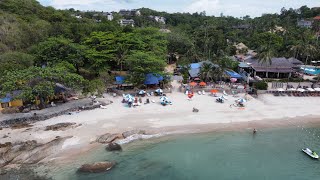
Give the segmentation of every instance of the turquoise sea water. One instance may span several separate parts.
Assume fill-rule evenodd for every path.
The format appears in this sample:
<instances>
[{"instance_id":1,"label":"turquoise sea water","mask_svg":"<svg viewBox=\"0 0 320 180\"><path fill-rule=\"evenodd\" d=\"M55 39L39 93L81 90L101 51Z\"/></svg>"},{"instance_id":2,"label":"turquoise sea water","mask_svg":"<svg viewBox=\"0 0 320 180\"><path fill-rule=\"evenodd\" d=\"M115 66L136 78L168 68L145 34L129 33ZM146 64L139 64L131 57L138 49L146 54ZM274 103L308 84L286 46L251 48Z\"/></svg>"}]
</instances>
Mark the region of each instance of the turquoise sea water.
<instances>
[{"instance_id":1,"label":"turquoise sea water","mask_svg":"<svg viewBox=\"0 0 320 180\"><path fill-rule=\"evenodd\" d=\"M320 128L306 128L297 127L286 129L260 130L254 137L251 131L239 132L232 132L184 135L144 141L136 142L125 146L123 152L117 153L106 152L103 148L98 149L88 155L84 156L76 162L60 167L52 168L55 179L83 180L93 179L96 180L140 180L144 179L149 180L205 180L209 179L244 180L271 179L269 180L282 179L299 180L316 179L320 179L320 161L311 159L300 150L306 146L320 153ZM114 160L118 162L117 166L109 172L97 174L90 174L76 173L76 168L83 163L90 163L105 160Z\"/></svg>"}]
</instances>

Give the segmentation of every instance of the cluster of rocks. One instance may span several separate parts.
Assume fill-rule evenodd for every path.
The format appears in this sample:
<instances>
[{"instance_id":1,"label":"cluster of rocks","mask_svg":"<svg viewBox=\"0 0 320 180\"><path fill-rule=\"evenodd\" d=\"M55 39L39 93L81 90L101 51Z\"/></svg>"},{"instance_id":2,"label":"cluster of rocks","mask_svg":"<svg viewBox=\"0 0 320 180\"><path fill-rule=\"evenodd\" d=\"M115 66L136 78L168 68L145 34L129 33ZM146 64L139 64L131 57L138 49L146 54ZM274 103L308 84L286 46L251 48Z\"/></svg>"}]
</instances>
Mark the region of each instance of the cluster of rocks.
<instances>
[{"instance_id":1,"label":"cluster of rocks","mask_svg":"<svg viewBox=\"0 0 320 180\"><path fill-rule=\"evenodd\" d=\"M70 136L71 137L66 137L62 138L58 137L47 143L38 143L38 142L34 140L30 141L20 142L13 143L9 142L2 144L0 144L0 168L5 166L9 164L35 164L48 157L48 156L57 152L57 148L67 139L72 137Z\"/></svg>"},{"instance_id":2,"label":"cluster of rocks","mask_svg":"<svg viewBox=\"0 0 320 180\"><path fill-rule=\"evenodd\" d=\"M147 133L143 130L131 130L133 131L128 131L124 132L121 134L113 134L107 133L100 136L96 139L96 142L104 144L108 144L106 146L106 150L109 151L121 151L122 149L122 147L118 144L114 142L115 140L129 137L133 135L141 134L145 134ZM102 161L104 162L98 162L90 164L85 164L81 166L78 170L78 172L94 173L98 173L107 171L114 167L116 164L116 162Z\"/></svg>"},{"instance_id":3,"label":"cluster of rocks","mask_svg":"<svg viewBox=\"0 0 320 180\"><path fill-rule=\"evenodd\" d=\"M55 131L66 130L71 128L75 128L82 125L83 124L79 124L77 125L76 123L72 123L66 122L68 123L60 123L52 125L46 126L45 131L49 131L50 130Z\"/></svg>"}]
</instances>

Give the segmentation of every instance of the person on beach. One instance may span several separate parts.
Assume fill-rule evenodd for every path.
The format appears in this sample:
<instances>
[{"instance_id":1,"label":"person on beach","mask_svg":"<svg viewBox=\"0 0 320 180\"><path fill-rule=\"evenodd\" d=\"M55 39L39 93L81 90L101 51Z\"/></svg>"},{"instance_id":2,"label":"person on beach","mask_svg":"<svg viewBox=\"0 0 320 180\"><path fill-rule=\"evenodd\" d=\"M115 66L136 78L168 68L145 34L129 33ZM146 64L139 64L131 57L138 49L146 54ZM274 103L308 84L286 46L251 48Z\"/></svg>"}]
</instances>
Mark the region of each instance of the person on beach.
<instances>
[{"instance_id":1,"label":"person on beach","mask_svg":"<svg viewBox=\"0 0 320 180\"><path fill-rule=\"evenodd\" d=\"M257 131L254 127L253 134L256 134Z\"/></svg>"}]
</instances>

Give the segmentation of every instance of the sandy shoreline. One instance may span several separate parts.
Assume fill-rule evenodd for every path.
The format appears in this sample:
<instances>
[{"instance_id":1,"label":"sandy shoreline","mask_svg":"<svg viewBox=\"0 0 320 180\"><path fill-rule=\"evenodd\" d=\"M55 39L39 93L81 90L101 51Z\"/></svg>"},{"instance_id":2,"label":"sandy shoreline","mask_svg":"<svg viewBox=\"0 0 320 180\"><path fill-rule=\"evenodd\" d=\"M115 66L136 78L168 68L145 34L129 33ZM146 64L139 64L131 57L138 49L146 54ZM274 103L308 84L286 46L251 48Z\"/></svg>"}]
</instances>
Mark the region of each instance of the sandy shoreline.
<instances>
[{"instance_id":1,"label":"sandy shoreline","mask_svg":"<svg viewBox=\"0 0 320 180\"><path fill-rule=\"evenodd\" d=\"M159 97L155 97L149 98L157 102L130 109L121 103L122 98L118 97L114 98L110 96L105 98L114 102L105 109L97 109L90 111L86 111L71 115L65 115L53 118L48 120L34 123L32 128L14 129L6 128L0 131L0 137L9 136L0 139L0 143L33 140L44 143L53 139L57 136L63 137L70 136L74 136L64 142L59 151L47 157L44 161L50 161L58 159L67 159L74 155L76 156L89 151L100 144L93 143L99 135L107 133L121 133L128 130L141 129L145 130L151 134L179 134L224 131L230 131L247 130L255 128L260 129L268 128L289 127L315 125L320 125L320 112L317 107L320 103L320 97L276 97L272 95L262 95L256 99L250 97L246 105L245 109L241 109L229 106L237 99L244 96L244 94L239 95L239 97L233 97L229 95L227 100L224 104L216 103L215 98L208 95L196 95L192 101L187 100L186 95L175 91L167 96L173 101L173 105L164 107L160 105ZM65 122L69 122L81 124L80 126L63 131L44 131L46 126ZM199 108L200 112L196 113L191 112L193 107Z\"/></svg>"}]
</instances>

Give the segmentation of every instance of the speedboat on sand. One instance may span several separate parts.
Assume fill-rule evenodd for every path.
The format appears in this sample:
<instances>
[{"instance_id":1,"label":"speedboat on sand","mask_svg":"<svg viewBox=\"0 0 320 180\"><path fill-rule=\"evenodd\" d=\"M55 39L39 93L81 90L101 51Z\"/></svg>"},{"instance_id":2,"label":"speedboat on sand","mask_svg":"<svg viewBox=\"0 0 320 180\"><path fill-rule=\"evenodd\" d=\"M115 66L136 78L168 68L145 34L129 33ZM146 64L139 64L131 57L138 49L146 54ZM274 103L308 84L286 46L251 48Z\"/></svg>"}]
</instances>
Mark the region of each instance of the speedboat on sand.
<instances>
[{"instance_id":1,"label":"speedboat on sand","mask_svg":"<svg viewBox=\"0 0 320 180\"><path fill-rule=\"evenodd\" d=\"M314 159L318 159L319 157L316 152L313 151L308 148L304 148L306 149L302 149L302 151Z\"/></svg>"}]
</instances>

